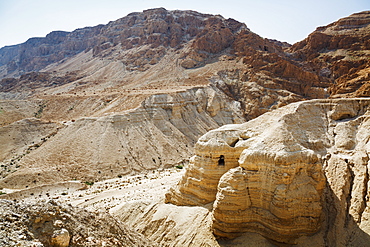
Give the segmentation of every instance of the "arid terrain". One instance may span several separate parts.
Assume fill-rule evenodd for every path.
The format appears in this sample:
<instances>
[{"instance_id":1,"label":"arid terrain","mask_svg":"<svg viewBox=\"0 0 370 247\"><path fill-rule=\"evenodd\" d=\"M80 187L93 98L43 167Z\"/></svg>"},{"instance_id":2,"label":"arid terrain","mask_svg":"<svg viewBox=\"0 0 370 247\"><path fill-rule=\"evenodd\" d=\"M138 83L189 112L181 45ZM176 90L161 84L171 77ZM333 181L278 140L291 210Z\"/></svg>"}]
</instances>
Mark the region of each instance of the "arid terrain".
<instances>
[{"instance_id":1,"label":"arid terrain","mask_svg":"<svg viewBox=\"0 0 370 247\"><path fill-rule=\"evenodd\" d=\"M237 20L191 11L173 11L160 8L134 13L105 25L78 29L72 32L53 31L44 38L32 38L21 44L0 48L0 246L292 246L367 246L370 241L369 202L369 179L370 11L358 13L318 28L305 39L293 45L260 37Z\"/></svg>"}]
</instances>

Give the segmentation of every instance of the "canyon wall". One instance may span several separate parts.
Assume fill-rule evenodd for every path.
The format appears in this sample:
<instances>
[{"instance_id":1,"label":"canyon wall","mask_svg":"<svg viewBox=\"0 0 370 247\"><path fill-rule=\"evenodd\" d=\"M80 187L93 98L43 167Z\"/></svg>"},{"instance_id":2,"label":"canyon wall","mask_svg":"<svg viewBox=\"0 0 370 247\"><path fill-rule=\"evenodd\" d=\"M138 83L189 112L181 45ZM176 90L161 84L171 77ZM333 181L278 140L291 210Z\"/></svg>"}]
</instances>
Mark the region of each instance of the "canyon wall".
<instances>
[{"instance_id":1,"label":"canyon wall","mask_svg":"<svg viewBox=\"0 0 370 247\"><path fill-rule=\"evenodd\" d=\"M166 196L166 202L178 205L201 205L212 203L213 230L216 236L234 238L245 232L256 232L276 242L294 244L302 242L304 237L314 235L322 245L334 246L363 245L369 238L368 225L369 167L368 146L370 136L368 132L370 100L365 99L317 100L295 103L263 115L244 124L227 125L209 132L200 138L195 147L195 155L191 160L186 172L181 181Z\"/></svg>"},{"instance_id":2,"label":"canyon wall","mask_svg":"<svg viewBox=\"0 0 370 247\"><path fill-rule=\"evenodd\" d=\"M7 174L0 182L1 187L12 188L19 188L30 187L74 179L88 181L95 181L143 171L169 167L179 164L187 163L188 159L192 152L193 145L200 136L210 130L229 123L239 123L243 121L239 103L234 101L214 87L196 88L181 92L169 94L159 94L148 97L139 107L120 114L111 114L100 117L87 117L67 122L59 126L53 123L48 124L38 120L32 120L39 127L33 134L32 142L22 143L9 140L8 145L18 155L15 159L3 160L3 169L11 169L11 174ZM15 130L20 130L26 120L21 120L9 126L1 127L3 141L9 139L7 135L11 126ZM52 131L56 132L51 135Z\"/></svg>"}]
</instances>

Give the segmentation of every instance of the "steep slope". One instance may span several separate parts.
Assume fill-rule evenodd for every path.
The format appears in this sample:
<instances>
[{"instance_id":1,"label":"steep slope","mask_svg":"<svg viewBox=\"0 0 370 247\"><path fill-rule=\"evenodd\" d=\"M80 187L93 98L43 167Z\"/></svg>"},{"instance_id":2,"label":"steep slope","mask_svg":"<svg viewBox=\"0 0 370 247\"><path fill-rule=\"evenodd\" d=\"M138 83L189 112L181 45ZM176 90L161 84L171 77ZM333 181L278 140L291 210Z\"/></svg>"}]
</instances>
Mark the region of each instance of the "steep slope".
<instances>
[{"instance_id":1,"label":"steep slope","mask_svg":"<svg viewBox=\"0 0 370 247\"><path fill-rule=\"evenodd\" d=\"M369 97L369 71L370 66L369 62L370 50L370 11L364 11L339 20L327 26L317 28L316 31L311 34L304 40L295 44L287 50L292 53L293 57L304 63L304 66L311 67L317 74L327 78L332 82L328 92L334 97Z\"/></svg>"},{"instance_id":2,"label":"steep slope","mask_svg":"<svg viewBox=\"0 0 370 247\"><path fill-rule=\"evenodd\" d=\"M366 246L370 238L368 215L369 177L368 167L369 163L369 133L368 133L370 101L366 99L343 99L339 100L317 100L295 103L266 114L241 125L227 125L209 132L197 141L195 153L181 181L166 195L166 201L181 205L202 205L213 202L213 230L217 236L235 238L245 232L256 232L277 242L290 244L305 243L307 237L299 237L315 234L311 239L321 246Z\"/></svg>"},{"instance_id":3,"label":"steep slope","mask_svg":"<svg viewBox=\"0 0 370 247\"><path fill-rule=\"evenodd\" d=\"M166 54L168 48L177 48L198 36L196 43L203 50L213 53L219 52L230 45L234 34L241 29L246 29L246 25L230 19L226 20L221 17L198 13L193 11L170 11L160 8L130 14L123 18L105 25L101 25L94 27L88 27L70 32L52 32L44 38L32 38L23 44L1 48L0 53L0 63L8 75L12 73L21 74L25 72L38 71L53 63L62 61L86 50L92 50L93 56L108 57L113 60L117 60L133 69L145 69L144 65L154 64ZM218 27L215 33L209 33L211 27ZM214 46L203 46L212 42ZM134 49L139 47L140 52Z\"/></svg>"},{"instance_id":4,"label":"steep slope","mask_svg":"<svg viewBox=\"0 0 370 247\"><path fill-rule=\"evenodd\" d=\"M325 90L326 82L312 72L304 70L286 56L280 43L262 38L248 29L246 25L235 20L191 11L170 11L160 8L131 14L109 24L67 32L54 32L43 38L31 39L23 44L0 49L1 76L10 77L2 79L0 84L1 100L0 118L5 140L10 136L4 131L10 131L7 125L18 126L17 121L31 117L40 118L38 130L42 129L42 123L49 122L55 126L63 124L51 138L45 138L46 133L37 132L32 140L40 144L33 148L30 142L14 142L13 153L1 155L3 168L1 186L8 188L22 188L71 179L99 180L126 174L175 165L180 162L186 162L193 153L193 145L199 137L208 131L226 124L242 122L284 105L308 98L326 97Z\"/></svg>"},{"instance_id":5,"label":"steep slope","mask_svg":"<svg viewBox=\"0 0 370 247\"><path fill-rule=\"evenodd\" d=\"M245 24L218 16L201 14L193 11L168 11L161 8L134 13L105 25L77 30L73 32L54 32L43 38L32 39L23 44L0 49L1 72L0 95L0 120L2 141L11 144L2 150L0 187L22 189L74 179L89 182L102 180L186 163L194 153L193 144L206 132L226 124L240 123L282 106L307 99L329 97L334 89L331 71L335 64L322 58L325 47L337 40L339 34L362 37L356 41L356 50L345 46L333 46L335 51L356 52L360 61L362 55L367 54L367 11L348 18L354 22L349 26L342 21L322 29L332 38L326 44L315 46L315 32L306 40L291 47L285 44L262 38L248 29ZM227 171L237 166L240 153L235 152L236 139L230 138L226 147L231 152L225 156L224 149L195 149L196 157L187 171L190 181L183 179L184 186L174 192L169 200L179 204L195 205L215 201L220 177ZM269 235L277 241L294 242L296 237L315 232L321 218L319 214L324 207L319 201L322 190L322 175L311 181L313 170L307 169L303 165L317 162L314 158L302 161L297 167L310 176L304 176L296 183L307 182L312 189L312 210L303 210L302 223L292 238L287 232L292 230L289 225L279 233L281 222L273 222L272 230L260 230L262 234ZM209 172L194 167L194 163L215 164L224 164ZM233 233L224 233L224 228L240 230L238 226L220 224L218 234L234 237ZM242 180L246 174L238 170L225 178L227 189L229 177ZM196 190L204 185L200 178L209 179L202 193ZM221 212L215 211L215 215L226 215L221 207L226 203L220 201ZM24 141L17 133L29 132ZM350 61L348 67L357 67L356 62ZM350 75L349 70L344 70L340 76ZM293 219L281 213L288 221ZM349 57L340 60L345 64ZM23 123L33 125L29 129ZM342 31L335 31L340 26Z\"/></svg>"},{"instance_id":6,"label":"steep slope","mask_svg":"<svg viewBox=\"0 0 370 247\"><path fill-rule=\"evenodd\" d=\"M29 148L32 152L25 153L17 159L13 159L9 162L17 168L0 182L0 187L13 188L22 188L43 184L75 179L86 181L95 181L120 176L131 173L167 167L186 162L192 153L192 148L198 137L209 130L228 123L241 123L242 119L239 104L221 93L215 88L198 88L172 94L155 95L148 98L137 108L123 114L112 114L101 117L88 117L65 123L50 139L46 140L41 133L38 138L43 137L34 149ZM2 127L5 132L10 127ZM13 124L15 131L20 129ZM46 127L40 127L45 133ZM4 133L3 141L7 140ZM4 164L4 169L9 166Z\"/></svg>"}]
</instances>

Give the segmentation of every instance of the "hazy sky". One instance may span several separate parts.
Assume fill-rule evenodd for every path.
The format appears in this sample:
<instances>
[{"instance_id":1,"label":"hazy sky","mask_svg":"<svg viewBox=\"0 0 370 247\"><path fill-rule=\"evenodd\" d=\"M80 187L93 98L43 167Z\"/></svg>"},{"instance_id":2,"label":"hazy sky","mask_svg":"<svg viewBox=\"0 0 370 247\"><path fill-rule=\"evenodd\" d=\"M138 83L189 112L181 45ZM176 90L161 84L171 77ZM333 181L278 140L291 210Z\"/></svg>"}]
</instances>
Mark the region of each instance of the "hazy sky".
<instances>
[{"instance_id":1,"label":"hazy sky","mask_svg":"<svg viewBox=\"0 0 370 247\"><path fill-rule=\"evenodd\" d=\"M319 26L326 25L348 15L365 10L370 10L370 0L249 0L184 0L180 1L172 0L0 0L0 47L26 42L29 37L43 37L50 32L57 30L70 31L87 26L101 25L125 16L132 12L139 12L150 8L163 7L169 10L193 10L204 13L220 14L226 18L233 18L244 23L254 32L265 38L271 38L292 43L302 40Z\"/></svg>"}]
</instances>

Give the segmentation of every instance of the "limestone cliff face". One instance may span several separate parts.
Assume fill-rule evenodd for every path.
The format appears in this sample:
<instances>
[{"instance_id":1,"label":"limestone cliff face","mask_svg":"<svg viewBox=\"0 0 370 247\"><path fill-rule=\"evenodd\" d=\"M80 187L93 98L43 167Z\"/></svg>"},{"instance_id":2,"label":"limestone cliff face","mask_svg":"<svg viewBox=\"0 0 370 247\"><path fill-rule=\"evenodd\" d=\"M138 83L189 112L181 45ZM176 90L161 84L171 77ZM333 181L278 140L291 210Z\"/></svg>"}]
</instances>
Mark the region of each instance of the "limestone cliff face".
<instances>
[{"instance_id":1,"label":"limestone cliff face","mask_svg":"<svg viewBox=\"0 0 370 247\"><path fill-rule=\"evenodd\" d=\"M3 68L0 76L14 76L33 71L39 71L52 63L64 61L84 51L92 50L94 56L107 58L120 61L133 69L140 67L145 70L147 66L155 64L165 55L168 49L173 48L179 49L193 39L194 54L199 57L203 56L207 57L207 53L218 53L231 45L237 32L242 29L248 30L244 24L231 19L227 20L220 16L207 15L192 11L169 11L161 8L132 13L127 16L107 24L84 28L69 32L55 31L42 38L32 38L21 44L7 47L0 49L0 64ZM185 52L183 58L193 61L191 57L187 58L189 54ZM140 48L139 52L134 48Z\"/></svg>"},{"instance_id":2,"label":"limestone cliff face","mask_svg":"<svg viewBox=\"0 0 370 247\"><path fill-rule=\"evenodd\" d=\"M341 100L318 100L296 103L265 114L244 124L227 125L208 133L200 138L195 147L195 155L191 160L186 172L180 183L167 194L166 200L177 205L197 205L213 203L213 227L215 235L233 238L244 232L257 232L274 241L293 244L301 243L301 236L316 234L312 238L324 245L333 246L346 246L350 244L364 246L365 240L369 238L368 221L368 161L368 142L369 136L368 132L370 101L366 99Z\"/></svg>"},{"instance_id":3,"label":"limestone cliff face","mask_svg":"<svg viewBox=\"0 0 370 247\"><path fill-rule=\"evenodd\" d=\"M278 88L298 95L298 98L321 98L329 96L324 89L328 86L328 80L324 77L313 72L309 66L302 66L286 54L283 50L286 45L278 42L263 38L249 30L246 25L233 19L226 19L221 16L204 14L193 11L169 11L162 8L158 8L130 14L120 19L107 24L89 28L78 29L72 32L52 32L44 38L33 38L22 44L0 49L0 77L16 77L22 75L33 75L21 79L5 78L0 84L0 90L4 92L19 90L37 92L37 89L55 87L74 82L84 84L88 82L98 84L108 83L111 88L111 83L117 81L123 85L139 79L130 77L133 73L137 74L147 71L158 77L164 77L161 70L169 64L179 70L173 77L171 81L177 81L183 84L187 81L181 75L184 70L199 68L212 64L212 72L232 73L235 62L241 63L242 67L240 80L227 88L221 87L226 93L231 93L235 100L242 102L249 97L248 92L249 86L243 82L253 82L266 89L270 88L274 89ZM264 112L248 108L244 113L251 119ZM276 105L280 103L275 98L270 100L270 105ZM223 65L221 70L215 61L222 61ZM40 79L46 78L47 82L40 83Z\"/></svg>"},{"instance_id":4,"label":"limestone cliff face","mask_svg":"<svg viewBox=\"0 0 370 247\"><path fill-rule=\"evenodd\" d=\"M239 123L243 121L241 116L240 105L221 93L217 88L207 87L205 88L197 88L171 94L160 94L151 96L142 102L141 106L128 112L100 117L88 117L65 123L64 128L60 128L51 138L44 142L38 138L44 137L45 133L33 133L35 136L33 141L41 143L37 147L22 155L15 161L13 166L17 166L17 171L10 174L0 181L2 187L11 188L21 188L53 183L60 181L75 179L90 181L100 180L142 171L168 167L178 164L186 163L192 152L193 145L200 136L210 130L229 123ZM3 160L3 165L8 166L8 160ZM3 127L5 133L8 128ZM18 124L13 124L15 129ZM56 124L50 124L53 128ZM5 134L2 140L6 140Z\"/></svg>"},{"instance_id":5,"label":"limestone cliff face","mask_svg":"<svg viewBox=\"0 0 370 247\"><path fill-rule=\"evenodd\" d=\"M96 36L101 30L102 26L95 26L97 27L78 29L71 33L67 32L57 31L49 33L45 38L31 38L24 43L21 44L0 48L0 66L4 66L6 69L6 73L2 75L19 75L25 73L23 72L37 71L52 63L57 62L77 54L83 51L87 48L96 43Z\"/></svg>"}]
</instances>

